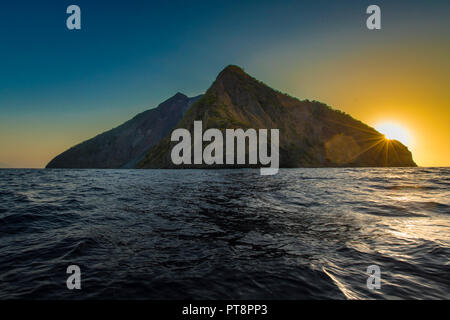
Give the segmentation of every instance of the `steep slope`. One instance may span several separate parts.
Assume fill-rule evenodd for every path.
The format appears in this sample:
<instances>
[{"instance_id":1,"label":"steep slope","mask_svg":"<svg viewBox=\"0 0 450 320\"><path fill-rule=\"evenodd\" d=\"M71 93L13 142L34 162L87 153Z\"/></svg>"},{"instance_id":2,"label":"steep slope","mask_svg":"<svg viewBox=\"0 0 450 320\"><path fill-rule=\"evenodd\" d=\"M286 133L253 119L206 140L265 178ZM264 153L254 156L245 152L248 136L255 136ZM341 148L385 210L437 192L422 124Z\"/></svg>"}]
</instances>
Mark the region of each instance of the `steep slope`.
<instances>
[{"instance_id":1,"label":"steep slope","mask_svg":"<svg viewBox=\"0 0 450 320\"><path fill-rule=\"evenodd\" d=\"M308 100L302 101L276 91L245 73L242 69L236 66L228 66L218 76L216 80L201 99L193 105L176 127L188 129L192 134L194 120L203 121L203 130L210 128L224 129L229 128L275 128L280 129L280 167L333 167L348 166L353 167L416 166L408 149L398 141L386 140L383 135L372 128L344 113L333 109L322 103ZM174 168L170 158L171 149L176 143L171 142L169 135L152 149L138 165L139 168Z\"/></svg>"},{"instance_id":2,"label":"steep slope","mask_svg":"<svg viewBox=\"0 0 450 320\"><path fill-rule=\"evenodd\" d=\"M137 115L132 119L117 127L79 144L62 153L49 162L46 168L133 168L149 150L153 146L169 133L180 120L193 103L198 100L201 96L190 98L183 94L178 93L159 105L157 108L149 110Z\"/></svg>"}]
</instances>

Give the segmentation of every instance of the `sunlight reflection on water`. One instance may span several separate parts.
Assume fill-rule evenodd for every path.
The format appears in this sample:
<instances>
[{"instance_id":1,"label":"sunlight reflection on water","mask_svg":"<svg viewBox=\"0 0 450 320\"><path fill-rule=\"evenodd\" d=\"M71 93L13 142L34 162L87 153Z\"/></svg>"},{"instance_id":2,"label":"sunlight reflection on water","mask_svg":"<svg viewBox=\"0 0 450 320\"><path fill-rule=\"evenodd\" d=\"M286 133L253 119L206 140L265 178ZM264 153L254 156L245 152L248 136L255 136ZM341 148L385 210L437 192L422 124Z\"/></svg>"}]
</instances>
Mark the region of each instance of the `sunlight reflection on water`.
<instances>
[{"instance_id":1,"label":"sunlight reflection on water","mask_svg":"<svg viewBox=\"0 0 450 320\"><path fill-rule=\"evenodd\" d=\"M390 168L386 169L283 169L277 176L261 177L256 170L0 170L0 298L71 298L65 287L65 268L72 263L80 265L85 276L81 298L209 299L325 299L450 298L449 260L450 252L450 170L446 168ZM368 291L366 268L372 264L380 266L383 280L381 290Z\"/></svg>"}]
</instances>

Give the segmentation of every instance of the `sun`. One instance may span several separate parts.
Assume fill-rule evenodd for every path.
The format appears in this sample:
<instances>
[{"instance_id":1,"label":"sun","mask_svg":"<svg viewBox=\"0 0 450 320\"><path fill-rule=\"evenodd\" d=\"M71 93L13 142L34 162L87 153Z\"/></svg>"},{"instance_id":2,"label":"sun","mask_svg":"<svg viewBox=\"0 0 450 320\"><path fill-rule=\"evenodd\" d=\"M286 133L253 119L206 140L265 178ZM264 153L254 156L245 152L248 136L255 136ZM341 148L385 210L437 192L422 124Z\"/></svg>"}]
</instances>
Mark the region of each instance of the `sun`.
<instances>
[{"instance_id":1,"label":"sun","mask_svg":"<svg viewBox=\"0 0 450 320\"><path fill-rule=\"evenodd\" d=\"M375 124L375 129L381 133L385 135L386 139L391 140L397 140L406 145L410 145L412 141L411 140L411 136L407 129L400 125L396 123L392 122L382 122L376 125Z\"/></svg>"}]
</instances>

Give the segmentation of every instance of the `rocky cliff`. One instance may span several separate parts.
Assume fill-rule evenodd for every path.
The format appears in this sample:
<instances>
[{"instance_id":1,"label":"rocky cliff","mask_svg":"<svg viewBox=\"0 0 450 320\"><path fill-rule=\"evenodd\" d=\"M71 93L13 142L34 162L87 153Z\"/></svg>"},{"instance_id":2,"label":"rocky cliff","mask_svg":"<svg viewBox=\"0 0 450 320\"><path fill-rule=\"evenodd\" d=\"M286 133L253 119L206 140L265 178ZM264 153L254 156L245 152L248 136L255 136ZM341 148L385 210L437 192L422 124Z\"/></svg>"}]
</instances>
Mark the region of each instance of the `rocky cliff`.
<instances>
[{"instance_id":1,"label":"rocky cliff","mask_svg":"<svg viewBox=\"0 0 450 320\"><path fill-rule=\"evenodd\" d=\"M201 96L190 98L183 94L178 93L154 109L148 110L136 116L132 119L117 127L79 144L62 153L49 162L46 168L134 168L147 152L164 137L168 135L176 124L181 120L183 116L193 103L197 101Z\"/></svg>"},{"instance_id":2,"label":"rocky cliff","mask_svg":"<svg viewBox=\"0 0 450 320\"><path fill-rule=\"evenodd\" d=\"M237 66L229 66L222 71L203 97L192 106L176 127L190 130L192 135L194 120L203 121L203 130L210 128L226 129L231 128L280 129L280 167L371 167L416 166L407 147L395 140L388 140L373 128L342 112L316 101L300 100L277 91L250 76ZM173 168L180 167L172 164L170 154L175 142L170 142L170 134L151 149L136 167L143 168Z\"/></svg>"}]
</instances>

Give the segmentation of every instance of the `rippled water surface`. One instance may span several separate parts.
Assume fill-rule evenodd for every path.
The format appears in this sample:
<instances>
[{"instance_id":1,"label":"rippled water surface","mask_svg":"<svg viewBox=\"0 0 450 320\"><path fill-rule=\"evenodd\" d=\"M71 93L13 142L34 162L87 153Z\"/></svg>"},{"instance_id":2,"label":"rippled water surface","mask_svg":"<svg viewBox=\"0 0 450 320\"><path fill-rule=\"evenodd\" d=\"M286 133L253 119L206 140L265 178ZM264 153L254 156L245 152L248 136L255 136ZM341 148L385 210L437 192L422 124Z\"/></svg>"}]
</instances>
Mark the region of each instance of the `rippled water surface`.
<instances>
[{"instance_id":1,"label":"rippled water surface","mask_svg":"<svg viewBox=\"0 0 450 320\"><path fill-rule=\"evenodd\" d=\"M261 177L258 170L0 170L0 299L22 298L41 299L123 298L142 299L340 299L351 298L361 299L450 298L450 168L397 168L393 169L285 169L275 176ZM66 288L66 268L73 264L80 266L82 274L82 290L72 292ZM366 287L368 265L378 265L381 269L381 289L372 291Z\"/></svg>"}]
</instances>

